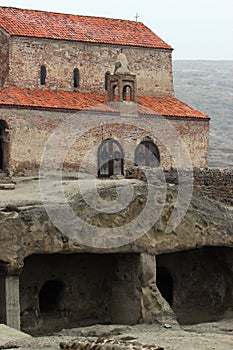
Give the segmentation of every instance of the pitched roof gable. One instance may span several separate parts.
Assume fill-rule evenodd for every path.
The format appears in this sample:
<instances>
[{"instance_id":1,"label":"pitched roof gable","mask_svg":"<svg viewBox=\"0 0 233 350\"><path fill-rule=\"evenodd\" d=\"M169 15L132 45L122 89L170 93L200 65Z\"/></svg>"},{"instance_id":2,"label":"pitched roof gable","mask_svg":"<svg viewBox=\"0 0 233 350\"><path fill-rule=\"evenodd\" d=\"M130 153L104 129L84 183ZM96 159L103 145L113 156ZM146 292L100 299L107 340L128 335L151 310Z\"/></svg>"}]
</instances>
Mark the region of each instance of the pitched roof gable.
<instances>
[{"instance_id":1,"label":"pitched roof gable","mask_svg":"<svg viewBox=\"0 0 233 350\"><path fill-rule=\"evenodd\" d=\"M167 49L173 49L147 27L143 23L127 20L76 15L23 9L8 7L0 7L0 27L13 36L20 36L66 40L87 42L92 43L100 43L132 46Z\"/></svg>"},{"instance_id":2,"label":"pitched roof gable","mask_svg":"<svg viewBox=\"0 0 233 350\"><path fill-rule=\"evenodd\" d=\"M21 89L14 87L0 88L0 106L4 107L43 108L57 110L57 109L71 111L87 110L109 112L118 112L118 110L113 107L115 106L107 103L107 95L91 93L70 92L59 90L43 90L39 89L35 90L25 89ZM167 117L196 118L194 119L209 119L209 117L204 114L173 97L150 97L140 96L138 99L138 112L142 114L151 115L161 115Z\"/></svg>"}]
</instances>

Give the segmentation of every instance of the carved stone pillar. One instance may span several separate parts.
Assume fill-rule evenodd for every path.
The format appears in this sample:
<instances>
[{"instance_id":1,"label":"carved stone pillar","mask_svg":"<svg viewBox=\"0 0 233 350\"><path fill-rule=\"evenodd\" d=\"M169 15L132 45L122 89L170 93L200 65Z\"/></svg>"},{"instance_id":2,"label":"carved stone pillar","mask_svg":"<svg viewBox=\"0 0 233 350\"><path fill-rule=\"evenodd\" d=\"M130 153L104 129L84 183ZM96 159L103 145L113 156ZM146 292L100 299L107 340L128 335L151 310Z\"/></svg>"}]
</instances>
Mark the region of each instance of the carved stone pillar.
<instances>
[{"instance_id":1,"label":"carved stone pillar","mask_svg":"<svg viewBox=\"0 0 233 350\"><path fill-rule=\"evenodd\" d=\"M17 275L0 274L0 323L3 323L10 327L17 329L20 329L20 313L19 290L19 276Z\"/></svg>"}]
</instances>

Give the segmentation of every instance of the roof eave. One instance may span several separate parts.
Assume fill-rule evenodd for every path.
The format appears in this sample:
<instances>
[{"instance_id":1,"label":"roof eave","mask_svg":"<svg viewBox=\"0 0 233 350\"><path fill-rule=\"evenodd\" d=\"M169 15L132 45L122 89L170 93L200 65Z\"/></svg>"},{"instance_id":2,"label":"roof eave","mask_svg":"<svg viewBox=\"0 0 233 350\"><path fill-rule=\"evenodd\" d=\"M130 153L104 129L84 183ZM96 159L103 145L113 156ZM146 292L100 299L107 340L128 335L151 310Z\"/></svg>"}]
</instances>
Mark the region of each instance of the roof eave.
<instances>
[{"instance_id":1,"label":"roof eave","mask_svg":"<svg viewBox=\"0 0 233 350\"><path fill-rule=\"evenodd\" d=\"M167 44L164 45L168 45L165 47L159 46L139 45L141 44L136 45L128 43L111 43L104 41L87 40L83 40L65 39L64 38L62 39L53 37L45 36L32 36L19 34L15 33L11 34L11 33L5 31L6 34L13 38L14 37L30 38L35 39L40 39L53 40L71 42L76 42L92 44L97 44L95 45L101 44L113 46L127 47L131 47L144 48L162 50L172 51L175 49L173 48Z\"/></svg>"},{"instance_id":2,"label":"roof eave","mask_svg":"<svg viewBox=\"0 0 233 350\"><path fill-rule=\"evenodd\" d=\"M19 109L23 109L32 110L30 109L39 110L45 110L55 112L64 112L68 113L83 112L91 112L96 114L100 113L104 113L117 114L118 116L119 112L118 111L104 110L99 109L83 108L70 108L62 107L64 108L58 107L54 107L42 106L36 105L38 106L32 105L22 105L15 103L17 104L6 104L0 103L0 108L4 108L15 109L13 108Z\"/></svg>"}]
</instances>

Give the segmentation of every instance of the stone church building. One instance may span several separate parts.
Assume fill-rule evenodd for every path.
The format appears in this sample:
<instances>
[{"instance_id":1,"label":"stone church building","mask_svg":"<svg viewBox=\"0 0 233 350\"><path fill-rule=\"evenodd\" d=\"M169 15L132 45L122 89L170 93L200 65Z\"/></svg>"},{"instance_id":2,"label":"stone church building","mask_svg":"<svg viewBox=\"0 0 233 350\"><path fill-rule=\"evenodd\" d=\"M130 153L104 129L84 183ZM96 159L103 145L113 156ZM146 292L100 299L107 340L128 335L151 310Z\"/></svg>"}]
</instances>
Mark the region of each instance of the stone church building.
<instances>
[{"instance_id":1,"label":"stone church building","mask_svg":"<svg viewBox=\"0 0 233 350\"><path fill-rule=\"evenodd\" d=\"M148 130L152 130L154 135L127 127L102 130L100 128L89 134L70 151L65 163L68 168L77 170L84 154L92 144L101 145L96 155L96 163L98 168L98 158L106 149L112 156L115 151L124 158L124 150L118 139L123 138L132 141L132 153L136 163L153 166L157 163L166 168L174 164L156 129L160 122L158 116L162 116L175 127L190 155L193 167L207 167L209 117L175 98L174 94L172 72L172 48L142 23L133 21L72 15L4 7L0 7L0 56L1 60L0 73L0 172L16 175L35 174L39 168L44 147L50 135L60 123L75 113L89 109L96 115L119 114L118 102L135 104L138 116L147 119ZM103 170L103 175L109 176L124 172L124 159L121 159L121 166L114 170L110 163ZM117 61L121 56L126 58L126 70L117 66L122 63ZM154 154L156 160L153 165L146 154L148 149ZM165 135L169 139L168 131L164 130ZM101 173L101 169L96 169L96 173Z\"/></svg>"},{"instance_id":2,"label":"stone church building","mask_svg":"<svg viewBox=\"0 0 233 350\"><path fill-rule=\"evenodd\" d=\"M16 185L13 191L0 191L0 322L33 334L51 332L66 328L96 324L133 324L148 322L192 321L214 320L226 313L233 314L232 250L233 238L228 223L231 213L224 204L216 206L211 200L200 198L200 191L194 197L184 217L181 207L175 206L180 194L177 190L175 178L168 184L163 213L145 232L148 222L163 200L162 188L154 175L158 171L186 167L185 154L189 156L189 167L194 168L202 186L208 186L206 193L210 195L212 182L216 194L224 197L223 202L231 203L226 185L229 174L209 174L207 169L209 117L174 97L172 69L172 48L142 23L134 21L0 7L0 185L9 179L14 179ZM140 227L144 234L113 248L86 244L73 240L54 225L41 198L39 182L43 182L43 177L38 176L46 149L50 151L48 141L54 133L58 136L57 145L49 161L53 166L63 155L64 183L65 193L74 213L86 223L98 228L117 228L139 217L146 207L149 186L138 179L124 178L129 165L138 170L142 166L152 172L152 198L157 200L150 213L137 222L136 230L123 231L123 238L131 237ZM122 181L121 193L127 197L127 185L134 190L131 203L125 209L118 212L100 212L87 203L78 188L77 173L81 170L85 185L84 194L90 195L89 172L97 178L98 190L107 203L117 198L116 183ZM57 189L52 182L49 198L50 208L62 222L70 224L59 198L53 201ZM167 234L166 226L172 212L177 220L182 213L183 222ZM76 226L78 234L84 238L90 233ZM214 180L223 185L220 191ZM80 135L76 133L81 130L87 130Z\"/></svg>"}]
</instances>

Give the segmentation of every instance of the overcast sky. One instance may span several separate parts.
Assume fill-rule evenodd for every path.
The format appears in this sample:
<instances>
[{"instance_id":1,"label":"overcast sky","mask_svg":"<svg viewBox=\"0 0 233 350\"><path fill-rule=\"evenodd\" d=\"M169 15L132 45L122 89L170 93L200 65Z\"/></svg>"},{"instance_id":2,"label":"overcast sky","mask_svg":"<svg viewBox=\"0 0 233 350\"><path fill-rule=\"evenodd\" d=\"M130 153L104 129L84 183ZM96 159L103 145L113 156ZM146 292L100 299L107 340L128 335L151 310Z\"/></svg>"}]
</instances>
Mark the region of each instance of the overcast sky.
<instances>
[{"instance_id":1,"label":"overcast sky","mask_svg":"<svg viewBox=\"0 0 233 350\"><path fill-rule=\"evenodd\" d=\"M0 0L1 5L58 12L118 18L135 20L133 19L137 12L140 16L138 20L142 22L149 27L164 40L174 48L173 59L222 59L233 60L233 0L126 0L68 0L64 1L58 0Z\"/></svg>"}]
</instances>

